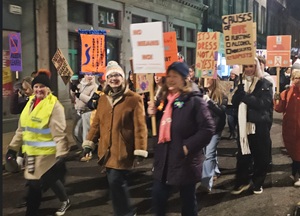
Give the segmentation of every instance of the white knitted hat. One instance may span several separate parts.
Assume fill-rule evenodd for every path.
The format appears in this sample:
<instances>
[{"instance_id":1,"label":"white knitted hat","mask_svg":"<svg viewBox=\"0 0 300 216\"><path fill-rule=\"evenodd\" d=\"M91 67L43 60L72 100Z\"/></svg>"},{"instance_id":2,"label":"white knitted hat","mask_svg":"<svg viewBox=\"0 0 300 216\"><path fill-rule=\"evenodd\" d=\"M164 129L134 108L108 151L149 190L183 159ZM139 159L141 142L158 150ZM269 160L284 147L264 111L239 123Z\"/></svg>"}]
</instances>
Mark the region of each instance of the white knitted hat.
<instances>
[{"instance_id":1,"label":"white knitted hat","mask_svg":"<svg viewBox=\"0 0 300 216\"><path fill-rule=\"evenodd\" d=\"M125 74L123 70L116 61L109 61L106 68L106 74L105 76L107 80L107 77L111 74L115 72L119 73L123 78L125 78Z\"/></svg>"}]
</instances>

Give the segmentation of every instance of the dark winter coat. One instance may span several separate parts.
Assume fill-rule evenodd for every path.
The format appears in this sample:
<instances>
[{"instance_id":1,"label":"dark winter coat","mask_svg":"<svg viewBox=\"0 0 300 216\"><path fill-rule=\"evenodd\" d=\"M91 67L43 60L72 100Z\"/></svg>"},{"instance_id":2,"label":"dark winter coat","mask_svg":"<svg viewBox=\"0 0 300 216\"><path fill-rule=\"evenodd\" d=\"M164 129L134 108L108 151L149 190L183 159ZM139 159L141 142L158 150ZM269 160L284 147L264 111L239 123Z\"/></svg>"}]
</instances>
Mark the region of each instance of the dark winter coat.
<instances>
[{"instance_id":1,"label":"dark winter coat","mask_svg":"<svg viewBox=\"0 0 300 216\"><path fill-rule=\"evenodd\" d=\"M194 92L187 95L181 95L177 101L183 102L183 106L180 108L173 104L171 131L171 141L163 144L156 144L154 155L154 178L162 182L172 185L177 185L192 184L201 181L202 171L202 165L204 158L202 148L209 144L209 143L215 130L214 122L208 109L207 104L200 96L199 92ZM189 152L187 156L184 155L183 147L185 144Z\"/></svg>"},{"instance_id":2,"label":"dark winter coat","mask_svg":"<svg viewBox=\"0 0 300 216\"><path fill-rule=\"evenodd\" d=\"M247 121L250 122L258 124L262 122L267 123L271 123L272 121L272 117L271 119L273 109L272 88L272 83L265 79L260 79L256 84L256 85L252 93L248 94L244 95L246 96L241 97L239 92L237 90L235 93L232 98L232 101L233 107L238 108L239 104L243 101L247 106L247 113L248 117Z\"/></svg>"}]
</instances>

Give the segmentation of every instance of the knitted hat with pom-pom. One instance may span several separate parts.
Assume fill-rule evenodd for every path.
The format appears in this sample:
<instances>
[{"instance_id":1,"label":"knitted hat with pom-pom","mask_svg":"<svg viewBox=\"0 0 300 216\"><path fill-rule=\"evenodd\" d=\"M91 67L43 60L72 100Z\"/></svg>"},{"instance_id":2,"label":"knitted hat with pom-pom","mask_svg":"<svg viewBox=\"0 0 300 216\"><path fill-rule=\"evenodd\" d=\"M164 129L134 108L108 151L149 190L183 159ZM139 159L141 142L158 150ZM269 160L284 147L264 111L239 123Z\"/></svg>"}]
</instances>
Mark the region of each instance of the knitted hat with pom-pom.
<instances>
[{"instance_id":1,"label":"knitted hat with pom-pom","mask_svg":"<svg viewBox=\"0 0 300 216\"><path fill-rule=\"evenodd\" d=\"M106 72L105 76L107 80L107 77L111 74L115 72L120 74L123 78L125 78L125 74L123 70L116 61L109 61L106 68Z\"/></svg>"},{"instance_id":2,"label":"knitted hat with pom-pom","mask_svg":"<svg viewBox=\"0 0 300 216\"><path fill-rule=\"evenodd\" d=\"M39 70L36 76L33 80L31 86L32 84L32 89L34 85L38 83L43 84L45 86L50 88L51 84L50 80L51 74L51 72L50 71L45 69L40 69L42 70Z\"/></svg>"}]
</instances>

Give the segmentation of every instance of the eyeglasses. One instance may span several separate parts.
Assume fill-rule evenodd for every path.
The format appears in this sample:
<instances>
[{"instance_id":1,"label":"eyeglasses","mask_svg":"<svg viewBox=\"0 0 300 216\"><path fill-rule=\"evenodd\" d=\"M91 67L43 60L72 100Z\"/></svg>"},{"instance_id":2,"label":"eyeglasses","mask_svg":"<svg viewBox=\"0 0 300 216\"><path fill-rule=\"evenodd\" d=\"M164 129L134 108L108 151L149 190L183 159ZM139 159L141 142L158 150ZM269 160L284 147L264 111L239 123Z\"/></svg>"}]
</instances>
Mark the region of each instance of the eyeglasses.
<instances>
[{"instance_id":1,"label":"eyeglasses","mask_svg":"<svg viewBox=\"0 0 300 216\"><path fill-rule=\"evenodd\" d=\"M293 79L300 79L300 77L296 77Z\"/></svg>"},{"instance_id":2,"label":"eyeglasses","mask_svg":"<svg viewBox=\"0 0 300 216\"><path fill-rule=\"evenodd\" d=\"M107 79L110 79L114 77L117 78L121 76L121 74L117 73L115 74L111 74L107 76Z\"/></svg>"}]
</instances>

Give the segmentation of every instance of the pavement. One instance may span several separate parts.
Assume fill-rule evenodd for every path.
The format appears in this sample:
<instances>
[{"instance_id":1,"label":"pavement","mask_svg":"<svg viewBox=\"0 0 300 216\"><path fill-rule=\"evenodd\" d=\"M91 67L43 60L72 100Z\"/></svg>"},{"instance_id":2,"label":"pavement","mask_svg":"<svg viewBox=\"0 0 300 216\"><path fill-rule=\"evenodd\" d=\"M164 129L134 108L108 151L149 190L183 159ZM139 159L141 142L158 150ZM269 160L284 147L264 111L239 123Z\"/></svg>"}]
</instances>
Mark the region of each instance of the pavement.
<instances>
[{"instance_id":1,"label":"pavement","mask_svg":"<svg viewBox=\"0 0 300 216\"><path fill-rule=\"evenodd\" d=\"M219 144L218 149L218 158L221 175L214 183L211 193L205 193L199 190L197 192L199 215L214 216L294 216L296 205L300 200L300 188L293 187L293 180L289 177L291 173L291 160L286 151L282 143L281 131L282 115L274 112L274 120L271 132L271 137L273 142L272 149L273 164L271 167L264 184L264 190L262 194L258 195L254 195L251 190L246 191L239 195L231 195L230 192L234 185L234 180L236 160L235 153L237 149L235 140L222 139ZM97 164L97 157L96 154L90 162L79 162L79 156L74 158L67 162L68 173L66 181L66 189L71 201L72 205L68 210L65 215L79 216L83 215L88 216L108 216L113 215L111 202L108 193L108 186L105 174L101 173L100 167ZM131 172L128 183L133 206L137 209L137 215L143 215L147 216L154 215L152 209L151 201L152 173L153 152L150 148L150 156L138 167ZM19 216L24 215L25 208L15 208L25 190L25 182L22 171L17 173L3 173L3 198L2 205L3 215L10 216ZM58 200L50 190L43 194L43 200L40 209L40 216L53 215L60 204ZM171 195L167 207L167 216L176 216L180 215L180 200L178 191L174 190ZM11 134L3 134L3 139L10 140ZM223 137L228 136L228 128L224 128ZM68 131L72 125L72 122L68 121Z\"/></svg>"}]
</instances>

